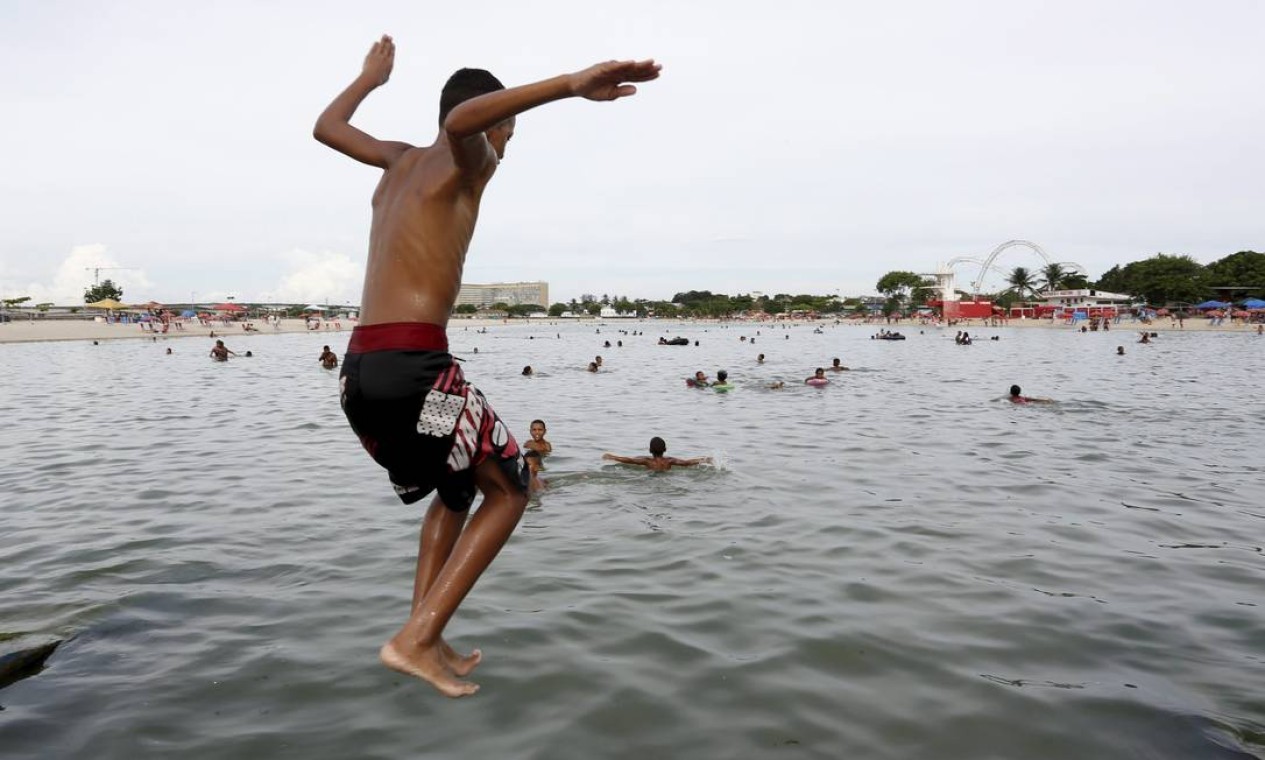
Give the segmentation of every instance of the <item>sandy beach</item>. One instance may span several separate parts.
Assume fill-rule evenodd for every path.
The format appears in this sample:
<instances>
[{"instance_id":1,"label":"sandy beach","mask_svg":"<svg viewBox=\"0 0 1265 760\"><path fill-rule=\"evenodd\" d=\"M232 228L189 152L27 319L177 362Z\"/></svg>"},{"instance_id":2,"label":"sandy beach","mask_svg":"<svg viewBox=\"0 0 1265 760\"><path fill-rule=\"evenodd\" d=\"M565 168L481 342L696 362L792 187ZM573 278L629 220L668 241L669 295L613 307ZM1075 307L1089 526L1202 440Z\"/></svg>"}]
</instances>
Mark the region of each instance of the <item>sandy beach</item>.
<instances>
[{"instance_id":1,"label":"sandy beach","mask_svg":"<svg viewBox=\"0 0 1265 760\"><path fill-rule=\"evenodd\" d=\"M302 319L283 319L276 327L257 321L255 331L245 331L239 323L210 327L187 321L183 330L170 329L167 333L144 331L140 324L111 324L89 320L24 320L19 317L10 322L0 324L0 343L82 340L111 340L196 337L205 338L215 337L231 341L269 335L300 332L318 332L333 335L350 331L354 323L346 321L324 325L318 330L309 330ZM1145 330L1159 332L1178 331L1201 332L1248 332L1257 330L1257 325L1232 324L1214 325L1207 319L1188 319L1180 328L1175 321L1164 318L1148 324L1126 320L1111 326L1111 331L1119 331L1124 335ZM516 320L461 318L450 322L451 327L472 327L547 325L572 320ZM907 318L898 322L844 320L841 324L877 329L883 328L895 330L939 329ZM834 320L813 321L686 320L690 322L770 327L781 325L830 325ZM1079 330L1081 326L1035 319L1013 319L997 327ZM602 320L582 321L597 327L617 327L624 325L658 325L666 327L679 323L683 320ZM980 320L966 320L946 330L986 330L991 328Z\"/></svg>"},{"instance_id":2,"label":"sandy beach","mask_svg":"<svg viewBox=\"0 0 1265 760\"><path fill-rule=\"evenodd\" d=\"M257 328L252 331L244 330L241 323L231 322L227 325L204 326L194 321L186 321L182 331L171 327L167 333L149 331L138 324L111 324L89 320L24 320L16 317L13 322L0 323L0 343L40 342L45 341L157 339L196 337L206 339L213 336L231 343L260 336L306 332L336 335L350 332L355 323L346 320L324 324L317 330L309 330L303 319L282 319L275 327L262 321L251 323ZM501 319L455 319L451 324L465 326L488 326L505 324Z\"/></svg>"}]
</instances>

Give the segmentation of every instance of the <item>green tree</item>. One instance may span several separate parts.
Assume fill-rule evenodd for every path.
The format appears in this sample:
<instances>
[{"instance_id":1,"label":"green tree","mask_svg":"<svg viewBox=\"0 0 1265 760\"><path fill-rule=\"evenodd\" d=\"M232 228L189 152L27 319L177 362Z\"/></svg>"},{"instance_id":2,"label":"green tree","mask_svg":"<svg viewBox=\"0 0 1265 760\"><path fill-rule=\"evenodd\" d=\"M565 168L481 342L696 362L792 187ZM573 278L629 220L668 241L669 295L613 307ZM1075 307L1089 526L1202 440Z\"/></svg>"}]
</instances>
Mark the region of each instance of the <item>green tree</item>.
<instances>
[{"instance_id":1,"label":"green tree","mask_svg":"<svg viewBox=\"0 0 1265 760\"><path fill-rule=\"evenodd\" d=\"M886 296L888 300L895 299L900 303L905 303L912 298L920 303L926 300L926 293L931 284L928 279L912 272L896 270L888 272L876 283L876 290Z\"/></svg>"},{"instance_id":2,"label":"green tree","mask_svg":"<svg viewBox=\"0 0 1265 760\"><path fill-rule=\"evenodd\" d=\"M1210 293L1209 273L1206 268L1187 255L1168 255L1162 253L1147 259L1130 263L1122 267L1117 266L1107 271L1095 286L1099 289L1132 295L1154 305L1182 303L1193 303L1204 300Z\"/></svg>"},{"instance_id":3,"label":"green tree","mask_svg":"<svg viewBox=\"0 0 1265 760\"><path fill-rule=\"evenodd\" d=\"M589 301L584 304L584 308L590 315L595 316L599 315L602 308L602 304L596 301Z\"/></svg>"},{"instance_id":4,"label":"green tree","mask_svg":"<svg viewBox=\"0 0 1265 760\"><path fill-rule=\"evenodd\" d=\"M548 310L549 317L561 317L562 314L569 310L567 304L558 302L551 305Z\"/></svg>"},{"instance_id":5,"label":"green tree","mask_svg":"<svg viewBox=\"0 0 1265 760\"><path fill-rule=\"evenodd\" d=\"M455 310L455 314L470 315L477 313L478 309L474 304L461 304L456 306Z\"/></svg>"},{"instance_id":6,"label":"green tree","mask_svg":"<svg viewBox=\"0 0 1265 760\"><path fill-rule=\"evenodd\" d=\"M29 296L20 297L0 300L5 308L12 308L28 301L31 300Z\"/></svg>"},{"instance_id":7,"label":"green tree","mask_svg":"<svg viewBox=\"0 0 1265 760\"><path fill-rule=\"evenodd\" d=\"M1061 264L1052 262L1044 266L1041 271L1041 288L1045 291L1050 291L1063 289L1068 273Z\"/></svg>"},{"instance_id":8,"label":"green tree","mask_svg":"<svg viewBox=\"0 0 1265 760\"><path fill-rule=\"evenodd\" d=\"M1011 291L1015 293L1021 299L1027 295L1036 293L1036 280L1032 272L1025 267L1019 266L1014 268L1008 277L1007 281Z\"/></svg>"},{"instance_id":9,"label":"green tree","mask_svg":"<svg viewBox=\"0 0 1265 760\"><path fill-rule=\"evenodd\" d=\"M1063 288L1072 290L1083 289L1087 289L1091 286L1087 275L1080 273L1069 273L1064 276L1062 282Z\"/></svg>"},{"instance_id":10,"label":"green tree","mask_svg":"<svg viewBox=\"0 0 1265 760\"><path fill-rule=\"evenodd\" d=\"M1243 288L1244 295L1254 295L1259 296L1265 294L1265 254L1252 251L1239 251L1209 264L1206 268L1211 286Z\"/></svg>"},{"instance_id":11,"label":"green tree","mask_svg":"<svg viewBox=\"0 0 1265 760\"><path fill-rule=\"evenodd\" d=\"M525 318L532 314L546 311L545 307L534 303L529 303L525 304L518 304L510 306L508 311L511 316Z\"/></svg>"},{"instance_id":12,"label":"green tree","mask_svg":"<svg viewBox=\"0 0 1265 760\"><path fill-rule=\"evenodd\" d=\"M109 298L122 301L123 291L122 287L117 285L110 279L106 279L84 291L84 303L92 303Z\"/></svg>"},{"instance_id":13,"label":"green tree","mask_svg":"<svg viewBox=\"0 0 1265 760\"><path fill-rule=\"evenodd\" d=\"M495 302L490 308L497 311L508 312L509 308L509 304L505 302Z\"/></svg>"}]
</instances>

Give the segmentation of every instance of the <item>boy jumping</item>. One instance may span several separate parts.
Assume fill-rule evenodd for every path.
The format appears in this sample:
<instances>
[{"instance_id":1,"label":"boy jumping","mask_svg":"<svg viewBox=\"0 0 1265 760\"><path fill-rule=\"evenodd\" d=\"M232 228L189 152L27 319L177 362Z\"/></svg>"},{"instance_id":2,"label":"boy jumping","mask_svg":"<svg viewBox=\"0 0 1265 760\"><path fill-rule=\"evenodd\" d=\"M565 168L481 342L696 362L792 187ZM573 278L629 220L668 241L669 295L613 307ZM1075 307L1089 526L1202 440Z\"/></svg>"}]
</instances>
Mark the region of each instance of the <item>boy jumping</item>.
<instances>
[{"instance_id":1,"label":"boy jumping","mask_svg":"<svg viewBox=\"0 0 1265 760\"><path fill-rule=\"evenodd\" d=\"M657 79L661 67L652 61L613 61L508 90L486 70L460 69L448 81L441 94L438 136L426 147L376 139L349 124L355 110L367 95L387 81L393 68L394 44L385 34L368 52L361 74L321 113L314 130L315 139L359 161L386 170L375 191L360 324L353 331L340 378L340 405L368 453L386 470L398 496L411 505L436 490L423 522L411 612L408 622L379 651L387 667L424 679L448 697L475 694L477 685L461 680L481 661L480 651L461 657L441 637L454 612L513 531L526 506L528 474L519 445L479 391L469 384L447 350L446 325L459 291L464 260L477 219L481 197L514 132L517 114L569 96L607 102L636 93L633 83ZM484 494L482 505L466 526L476 489Z\"/></svg>"}]
</instances>

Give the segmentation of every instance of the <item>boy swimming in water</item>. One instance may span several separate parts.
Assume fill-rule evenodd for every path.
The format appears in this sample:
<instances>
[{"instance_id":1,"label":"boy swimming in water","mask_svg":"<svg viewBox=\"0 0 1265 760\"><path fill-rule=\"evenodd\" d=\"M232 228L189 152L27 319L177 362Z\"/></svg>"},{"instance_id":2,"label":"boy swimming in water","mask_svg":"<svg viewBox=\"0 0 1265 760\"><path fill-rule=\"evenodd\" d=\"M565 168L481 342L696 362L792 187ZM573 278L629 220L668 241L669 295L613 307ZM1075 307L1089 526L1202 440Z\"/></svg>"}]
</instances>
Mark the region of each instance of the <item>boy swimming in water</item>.
<instances>
[{"instance_id":1,"label":"boy swimming in water","mask_svg":"<svg viewBox=\"0 0 1265 760\"><path fill-rule=\"evenodd\" d=\"M605 452L602 457L604 460L613 461L623 464L642 466L653 471L660 472L669 470L674 466L681 466L686 467L712 463L711 457L702 457L687 459L680 459L672 457L665 457L666 444L662 438L654 437L650 440L649 449L651 456L625 457Z\"/></svg>"},{"instance_id":2,"label":"boy swimming in water","mask_svg":"<svg viewBox=\"0 0 1265 760\"><path fill-rule=\"evenodd\" d=\"M1053 400L1048 398L1032 397L1022 396L1021 389L1017 384L1010 387L1008 399L1013 403L1021 404L1030 403L1053 403Z\"/></svg>"},{"instance_id":3,"label":"boy swimming in water","mask_svg":"<svg viewBox=\"0 0 1265 760\"><path fill-rule=\"evenodd\" d=\"M548 454L552 452L552 444L544 438L548 430L543 420L537 419L531 422L529 430L530 434L530 440L525 443L525 448L529 450L536 451L543 455Z\"/></svg>"},{"instance_id":4,"label":"boy swimming in water","mask_svg":"<svg viewBox=\"0 0 1265 760\"><path fill-rule=\"evenodd\" d=\"M362 99L387 81L394 65L394 42L384 34L367 55L360 75L321 113L314 130L314 138L356 160L384 170L372 200L373 211L360 324L353 332L340 379L340 400L347 418L368 453L387 470L397 494L406 503L414 503L437 490L423 521L411 613L407 622L380 650L380 660L392 669L424 679L448 697L474 694L478 686L462 680L482 659L479 650L461 657L442 639L442 632L464 598L512 533L525 509L528 472L518 444L478 390L467 383L448 349L445 329L461 283L462 270L485 189L503 157L518 114L553 101L573 97L606 102L635 94L634 84L658 78L660 67L652 61L613 61L508 90L486 70L460 69L445 84L440 101L439 132L429 146L379 140L349 123ZM477 490L483 494L483 503L467 526L467 515Z\"/></svg>"}]
</instances>

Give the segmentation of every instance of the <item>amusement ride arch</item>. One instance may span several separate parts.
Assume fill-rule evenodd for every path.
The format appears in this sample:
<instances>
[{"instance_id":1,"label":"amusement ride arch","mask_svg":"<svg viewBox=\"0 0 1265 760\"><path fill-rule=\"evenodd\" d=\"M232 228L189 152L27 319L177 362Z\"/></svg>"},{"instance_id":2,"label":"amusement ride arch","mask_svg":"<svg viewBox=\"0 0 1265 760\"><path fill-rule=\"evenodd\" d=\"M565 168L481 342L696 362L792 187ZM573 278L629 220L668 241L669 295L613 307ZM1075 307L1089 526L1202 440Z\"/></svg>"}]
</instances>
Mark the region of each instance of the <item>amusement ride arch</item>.
<instances>
[{"instance_id":1,"label":"amusement ride arch","mask_svg":"<svg viewBox=\"0 0 1265 760\"><path fill-rule=\"evenodd\" d=\"M1039 256L1047 266L1056 263L1073 273L1087 274L1087 270L1077 263L1068 261L1062 262L1056 262L1036 243L1025 240L1009 240L995 247L985 259L981 260L977 258L968 256L957 257L949 261L947 265L950 270L960 263L967 263L978 264L981 268L971 284L973 297L978 298L983 280L990 270L1000 275L1006 274L995 264L996 259L1006 250L1016 247L1026 247Z\"/></svg>"}]
</instances>

